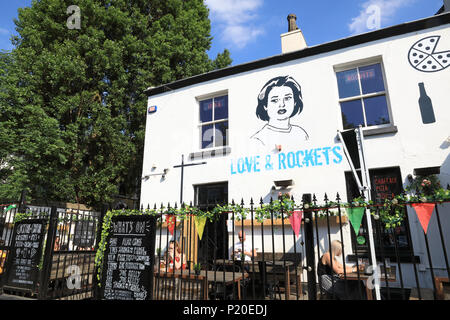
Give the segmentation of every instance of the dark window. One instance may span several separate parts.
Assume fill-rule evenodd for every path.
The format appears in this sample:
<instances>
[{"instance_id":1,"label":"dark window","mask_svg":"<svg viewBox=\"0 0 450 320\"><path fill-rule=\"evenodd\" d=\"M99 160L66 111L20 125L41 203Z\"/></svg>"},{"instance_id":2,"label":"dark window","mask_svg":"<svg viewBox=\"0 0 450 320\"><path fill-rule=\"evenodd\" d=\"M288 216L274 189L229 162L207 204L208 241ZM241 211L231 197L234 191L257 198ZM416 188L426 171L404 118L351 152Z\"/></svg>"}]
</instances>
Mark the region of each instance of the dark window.
<instances>
[{"instance_id":1,"label":"dark window","mask_svg":"<svg viewBox=\"0 0 450 320\"><path fill-rule=\"evenodd\" d=\"M228 96L224 95L200 101L199 103L200 113L200 145L201 149L226 146L228 139Z\"/></svg>"},{"instance_id":2,"label":"dark window","mask_svg":"<svg viewBox=\"0 0 450 320\"><path fill-rule=\"evenodd\" d=\"M375 247L377 254L381 254L382 250L386 256L395 257L395 247L397 244L399 256L407 256L412 255L412 248L408 221L406 217L401 226L395 228L391 231L385 230L381 222L379 233L377 229L374 221L372 221L374 236ZM374 169L370 169L369 172L371 183L371 197L374 203L384 203L384 199L391 199L402 192L402 180L399 166L390 168ZM368 243L367 224L365 215L358 235L355 235L353 228L351 233L352 237L353 249L363 254L368 252ZM347 201L350 202L360 195L356 182L351 172L345 172L346 183L347 187ZM361 175L360 170L356 171L361 180ZM380 242L382 247L380 249Z\"/></svg>"},{"instance_id":3,"label":"dark window","mask_svg":"<svg viewBox=\"0 0 450 320\"><path fill-rule=\"evenodd\" d=\"M343 124L344 129L354 128L362 125L363 127L389 124L390 122L386 93L381 64L377 63L371 65L363 66L339 72L336 73Z\"/></svg>"}]
</instances>

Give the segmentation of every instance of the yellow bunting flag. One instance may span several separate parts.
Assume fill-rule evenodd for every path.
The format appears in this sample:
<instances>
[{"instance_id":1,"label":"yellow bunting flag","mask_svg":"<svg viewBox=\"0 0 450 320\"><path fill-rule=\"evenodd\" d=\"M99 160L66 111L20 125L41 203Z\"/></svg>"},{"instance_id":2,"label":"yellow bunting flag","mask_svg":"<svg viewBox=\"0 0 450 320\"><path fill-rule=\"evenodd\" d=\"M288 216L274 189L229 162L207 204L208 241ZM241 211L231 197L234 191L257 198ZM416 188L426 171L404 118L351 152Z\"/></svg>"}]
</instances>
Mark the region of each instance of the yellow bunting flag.
<instances>
[{"instance_id":1,"label":"yellow bunting flag","mask_svg":"<svg viewBox=\"0 0 450 320\"><path fill-rule=\"evenodd\" d=\"M200 240L202 239L202 237L207 218L205 217L203 217L195 216L194 219L195 224L198 235Z\"/></svg>"}]
</instances>

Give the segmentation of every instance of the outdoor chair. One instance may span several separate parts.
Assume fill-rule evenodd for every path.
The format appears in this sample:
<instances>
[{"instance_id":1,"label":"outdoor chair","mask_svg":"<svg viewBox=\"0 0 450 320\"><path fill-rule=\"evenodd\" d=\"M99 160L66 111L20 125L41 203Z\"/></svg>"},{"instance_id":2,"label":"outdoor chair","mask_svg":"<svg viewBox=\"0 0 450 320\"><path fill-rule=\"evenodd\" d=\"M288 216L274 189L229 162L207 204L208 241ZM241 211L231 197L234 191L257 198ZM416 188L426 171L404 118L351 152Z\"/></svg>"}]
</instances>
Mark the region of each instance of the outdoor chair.
<instances>
[{"instance_id":1,"label":"outdoor chair","mask_svg":"<svg viewBox=\"0 0 450 320\"><path fill-rule=\"evenodd\" d=\"M237 291L236 285L225 285L220 282L216 282L212 284L212 289L211 287L209 295L210 299L215 300L232 300L236 299L237 295L236 291ZM234 272L238 274L242 273L242 269L238 265L235 264L231 265L224 265L226 266L220 265L216 266L215 270L218 271ZM243 286L241 280L241 288ZM210 271L213 272L215 271Z\"/></svg>"}]
</instances>

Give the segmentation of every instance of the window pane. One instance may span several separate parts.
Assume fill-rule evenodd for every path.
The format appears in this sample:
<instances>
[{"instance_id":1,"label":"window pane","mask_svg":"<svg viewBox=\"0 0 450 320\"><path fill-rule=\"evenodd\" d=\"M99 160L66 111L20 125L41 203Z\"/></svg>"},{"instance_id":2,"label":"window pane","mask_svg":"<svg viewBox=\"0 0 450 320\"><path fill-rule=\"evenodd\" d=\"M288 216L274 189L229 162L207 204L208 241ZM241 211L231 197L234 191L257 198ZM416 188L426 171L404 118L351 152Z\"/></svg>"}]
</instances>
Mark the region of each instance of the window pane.
<instances>
[{"instance_id":1,"label":"window pane","mask_svg":"<svg viewBox=\"0 0 450 320\"><path fill-rule=\"evenodd\" d=\"M228 121L224 122L222 122L215 124L215 145L216 147L225 146L227 145L227 135L228 125Z\"/></svg>"},{"instance_id":2,"label":"window pane","mask_svg":"<svg viewBox=\"0 0 450 320\"><path fill-rule=\"evenodd\" d=\"M200 101L200 120L201 122L205 122L212 121L212 99L210 99L206 100Z\"/></svg>"},{"instance_id":3,"label":"window pane","mask_svg":"<svg viewBox=\"0 0 450 320\"><path fill-rule=\"evenodd\" d=\"M209 125L205 125L201 127L201 135L200 139L201 143L201 149L213 147L214 146L213 143L214 136L213 125L211 124Z\"/></svg>"},{"instance_id":4,"label":"window pane","mask_svg":"<svg viewBox=\"0 0 450 320\"><path fill-rule=\"evenodd\" d=\"M364 126L364 120L362 108L362 104L360 99L356 100L341 103L341 109L342 113L343 125L344 129L348 129L358 127L360 124Z\"/></svg>"},{"instance_id":5,"label":"window pane","mask_svg":"<svg viewBox=\"0 0 450 320\"><path fill-rule=\"evenodd\" d=\"M388 109L385 95L380 95L382 96L378 96L364 99L364 103L367 123L368 126L386 124L390 123Z\"/></svg>"},{"instance_id":6,"label":"window pane","mask_svg":"<svg viewBox=\"0 0 450 320\"><path fill-rule=\"evenodd\" d=\"M337 77L339 94L340 99L360 95L360 91L359 86L357 69L349 70L337 73Z\"/></svg>"},{"instance_id":7,"label":"window pane","mask_svg":"<svg viewBox=\"0 0 450 320\"><path fill-rule=\"evenodd\" d=\"M380 64L369 65L371 66L360 67L359 72L361 81L361 85L363 94L366 94L376 92L380 92L385 90L384 84L383 77Z\"/></svg>"},{"instance_id":8,"label":"window pane","mask_svg":"<svg viewBox=\"0 0 450 320\"><path fill-rule=\"evenodd\" d=\"M228 96L226 95L227 96L218 97L214 98L214 120L217 120L224 119L228 118Z\"/></svg>"}]
</instances>

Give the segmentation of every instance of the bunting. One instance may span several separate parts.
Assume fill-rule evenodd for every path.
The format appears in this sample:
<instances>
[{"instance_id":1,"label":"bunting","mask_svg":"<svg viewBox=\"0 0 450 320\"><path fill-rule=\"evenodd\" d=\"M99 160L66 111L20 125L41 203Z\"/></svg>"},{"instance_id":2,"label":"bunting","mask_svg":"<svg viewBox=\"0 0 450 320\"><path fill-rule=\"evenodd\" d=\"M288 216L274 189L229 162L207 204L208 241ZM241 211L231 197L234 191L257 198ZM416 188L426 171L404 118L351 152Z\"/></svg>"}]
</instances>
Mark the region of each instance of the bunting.
<instances>
[{"instance_id":1,"label":"bunting","mask_svg":"<svg viewBox=\"0 0 450 320\"><path fill-rule=\"evenodd\" d=\"M299 237L299 234L301 226L302 217L303 211L294 211L292 215L289 217L289 221L294 232L297 238Z\"/></svg>"},{"instance_id":2,"label":"bunting","mask_svg":"<svg viewBox=\"0 0 450 320\"><path fill-rule=\"evenodd\" d=\"M365 207L356 207L352 208L347 208L347 214L354 230L356 235L357 236L358 236L363 216L364 216Z\"/></svg>"},{"instance_id":3,"label":"bunting","mask_svg":"<svg viewBox=\"0 0 450 320\"><path fill-rule=\"evenodd\" d=\"M433 212L434 210L435 204L433 203L415 203L411 205L415 210L417 215L425 234L427 233L428 226Z\"/></svg>"},{"instance_id":4,"label":"bunting","mask_svg":"<svg viewBox=\"0 0 450 320\"><path fill-rule=\"evenodd\" d=\"M206 222L206 217L195 216L194 219L194 221L199 238L201 241L203 233Z\"/></svg>"},{"instance_id":5,"label":"bunting","mask_svg":"<svg viewBox=\"0 0 450 320\"><path fill-rule=\"evenodd\" d=\"M176 222L176 216L174 215L167 215L166 219L167 225L167 227L172 236L173 236L175 226Z\"/></svg>"}]
</instances>

